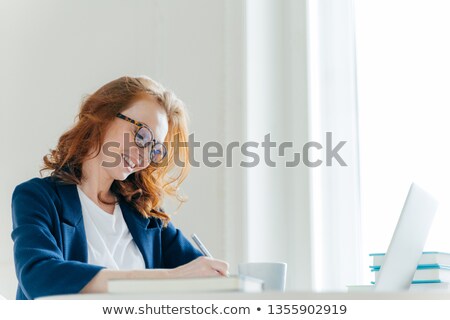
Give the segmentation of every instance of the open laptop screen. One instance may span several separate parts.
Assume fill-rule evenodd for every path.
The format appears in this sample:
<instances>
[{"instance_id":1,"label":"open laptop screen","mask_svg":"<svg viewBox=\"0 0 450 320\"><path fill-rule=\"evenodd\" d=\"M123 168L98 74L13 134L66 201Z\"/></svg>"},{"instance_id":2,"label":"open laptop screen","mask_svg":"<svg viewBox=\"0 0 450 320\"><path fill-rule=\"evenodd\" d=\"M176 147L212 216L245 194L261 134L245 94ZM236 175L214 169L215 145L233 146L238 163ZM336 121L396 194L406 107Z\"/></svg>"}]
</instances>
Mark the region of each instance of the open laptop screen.
<instances>
[{"instance_id":1,"label":"open laptop screen","mask_svg":"<svg viewBox=\"0 0 450 320\"><path fill-rule=\"evenodd\" d=\"M379 272L378 280L375 285L375 291L397 291L408 290L412 281L429 233L438 205L437 201L429 194L413 183L410 188L399 219L384 260Z\"/></svg>"}]
</instances>

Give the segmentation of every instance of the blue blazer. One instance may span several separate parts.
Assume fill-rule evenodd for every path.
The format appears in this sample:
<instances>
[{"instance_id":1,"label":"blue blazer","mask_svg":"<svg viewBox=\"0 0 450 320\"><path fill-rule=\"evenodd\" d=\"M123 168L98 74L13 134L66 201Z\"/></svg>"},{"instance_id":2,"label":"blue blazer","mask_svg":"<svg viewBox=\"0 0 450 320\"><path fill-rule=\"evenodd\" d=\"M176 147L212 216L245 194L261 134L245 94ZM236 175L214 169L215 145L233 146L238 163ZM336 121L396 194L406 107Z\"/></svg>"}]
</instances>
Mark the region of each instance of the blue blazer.
<instances>
[{"instance_id":1,"label":"blue blazer","mask_svg":"<svg viewBox=\"0 0 450 320\"><path fill-rule=\"evenodd\" d=\"M104 266L93 265L87 263L87 243L78 192L75 184L63 184L50 177L44 178L34 178L19 185L15 189L12 196L12 210L13 230L11 235L14 242L14 255L15 267L18 280L17 299L33 299L37 297L50 295L78 293ZM187 263L202 255L200 251L193 247L183 234L170 223L166 228L162 228L162 220L155 218L145 218L127 202L121 200L120 205L124 219L134 240L143 256L146 268L174 268Z\"/></svg>"}]
</instances>

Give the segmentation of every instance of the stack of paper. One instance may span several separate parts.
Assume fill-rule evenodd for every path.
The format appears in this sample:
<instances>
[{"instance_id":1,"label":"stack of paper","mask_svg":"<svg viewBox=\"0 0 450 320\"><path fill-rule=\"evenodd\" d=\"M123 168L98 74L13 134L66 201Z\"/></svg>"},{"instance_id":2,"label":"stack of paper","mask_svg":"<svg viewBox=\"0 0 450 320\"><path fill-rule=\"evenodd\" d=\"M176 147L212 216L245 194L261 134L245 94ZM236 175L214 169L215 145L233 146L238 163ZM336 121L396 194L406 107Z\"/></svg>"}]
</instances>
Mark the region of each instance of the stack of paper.
<instances>
[{"instance_id":1,"label":"stack of paper","mask_svg":"<svg viewBox=\"0 0 450 320\"><path fill-rule=\"evenodd\" d=\"M170 293L203 292L225 292L230 291L253 292L259 292L263 291L263 281L251 277L234 275L236 276L224 277L182 278L172 279L113 279L108 281L108 293Z\"/></svg>"}]
</instances>

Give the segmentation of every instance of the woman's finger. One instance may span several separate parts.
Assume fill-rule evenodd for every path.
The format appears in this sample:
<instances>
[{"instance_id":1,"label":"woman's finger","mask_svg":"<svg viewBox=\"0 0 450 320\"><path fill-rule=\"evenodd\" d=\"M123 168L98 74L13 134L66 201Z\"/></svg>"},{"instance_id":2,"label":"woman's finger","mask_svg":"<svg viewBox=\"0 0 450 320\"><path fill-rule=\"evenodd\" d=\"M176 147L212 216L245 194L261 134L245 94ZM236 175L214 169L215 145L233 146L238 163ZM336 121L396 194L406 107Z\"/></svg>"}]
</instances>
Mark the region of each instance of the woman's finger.
<instances>
[{"instance_id":1,"label":"woman's finger","mask_svg":"<svg viewBox=\"0 0 450 320\"><path fill-rule=\"evenodd\" d=\"M224 276L228 276L229 272L228 271L228 263L225 262L225 261L214 259L208 261L211 267L212 268L219 272L220 274Z\"/></svg>"}]
</instances>

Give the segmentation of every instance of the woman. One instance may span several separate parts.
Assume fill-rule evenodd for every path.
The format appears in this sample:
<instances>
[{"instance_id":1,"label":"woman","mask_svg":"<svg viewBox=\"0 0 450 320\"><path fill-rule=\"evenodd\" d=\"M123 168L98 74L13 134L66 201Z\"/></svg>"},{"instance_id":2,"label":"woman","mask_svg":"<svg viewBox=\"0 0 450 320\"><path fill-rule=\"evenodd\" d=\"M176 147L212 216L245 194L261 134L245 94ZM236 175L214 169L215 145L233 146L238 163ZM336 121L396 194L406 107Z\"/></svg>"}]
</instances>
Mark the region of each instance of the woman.
<instances>
[{"instance_id":1,"label":"woman","mask_svg":"<svg viewBox=\"0 0 450 320\"><path fill-rule=\"evenodd\" d=\"M226 262L205 257L173 226L168 215L161 207L165 195L175 196L182 202L176 191L186 176L188 168L188 148L179 141L187 141L186 117L183 103L173 94L151 79L144 77L122 77L105 85L84 100L75 125L60 137L57 147L44 157L44 170L51 170L51 175L44 178L34 178L17 186L12 197L14 255L18 282L17 299L33 299L40 296L60 294L105 292L108 279L119 278L171 278L228 275L228 266ZM175 164L185 163L181 168Z\"/></svg>"}]
</instances>

